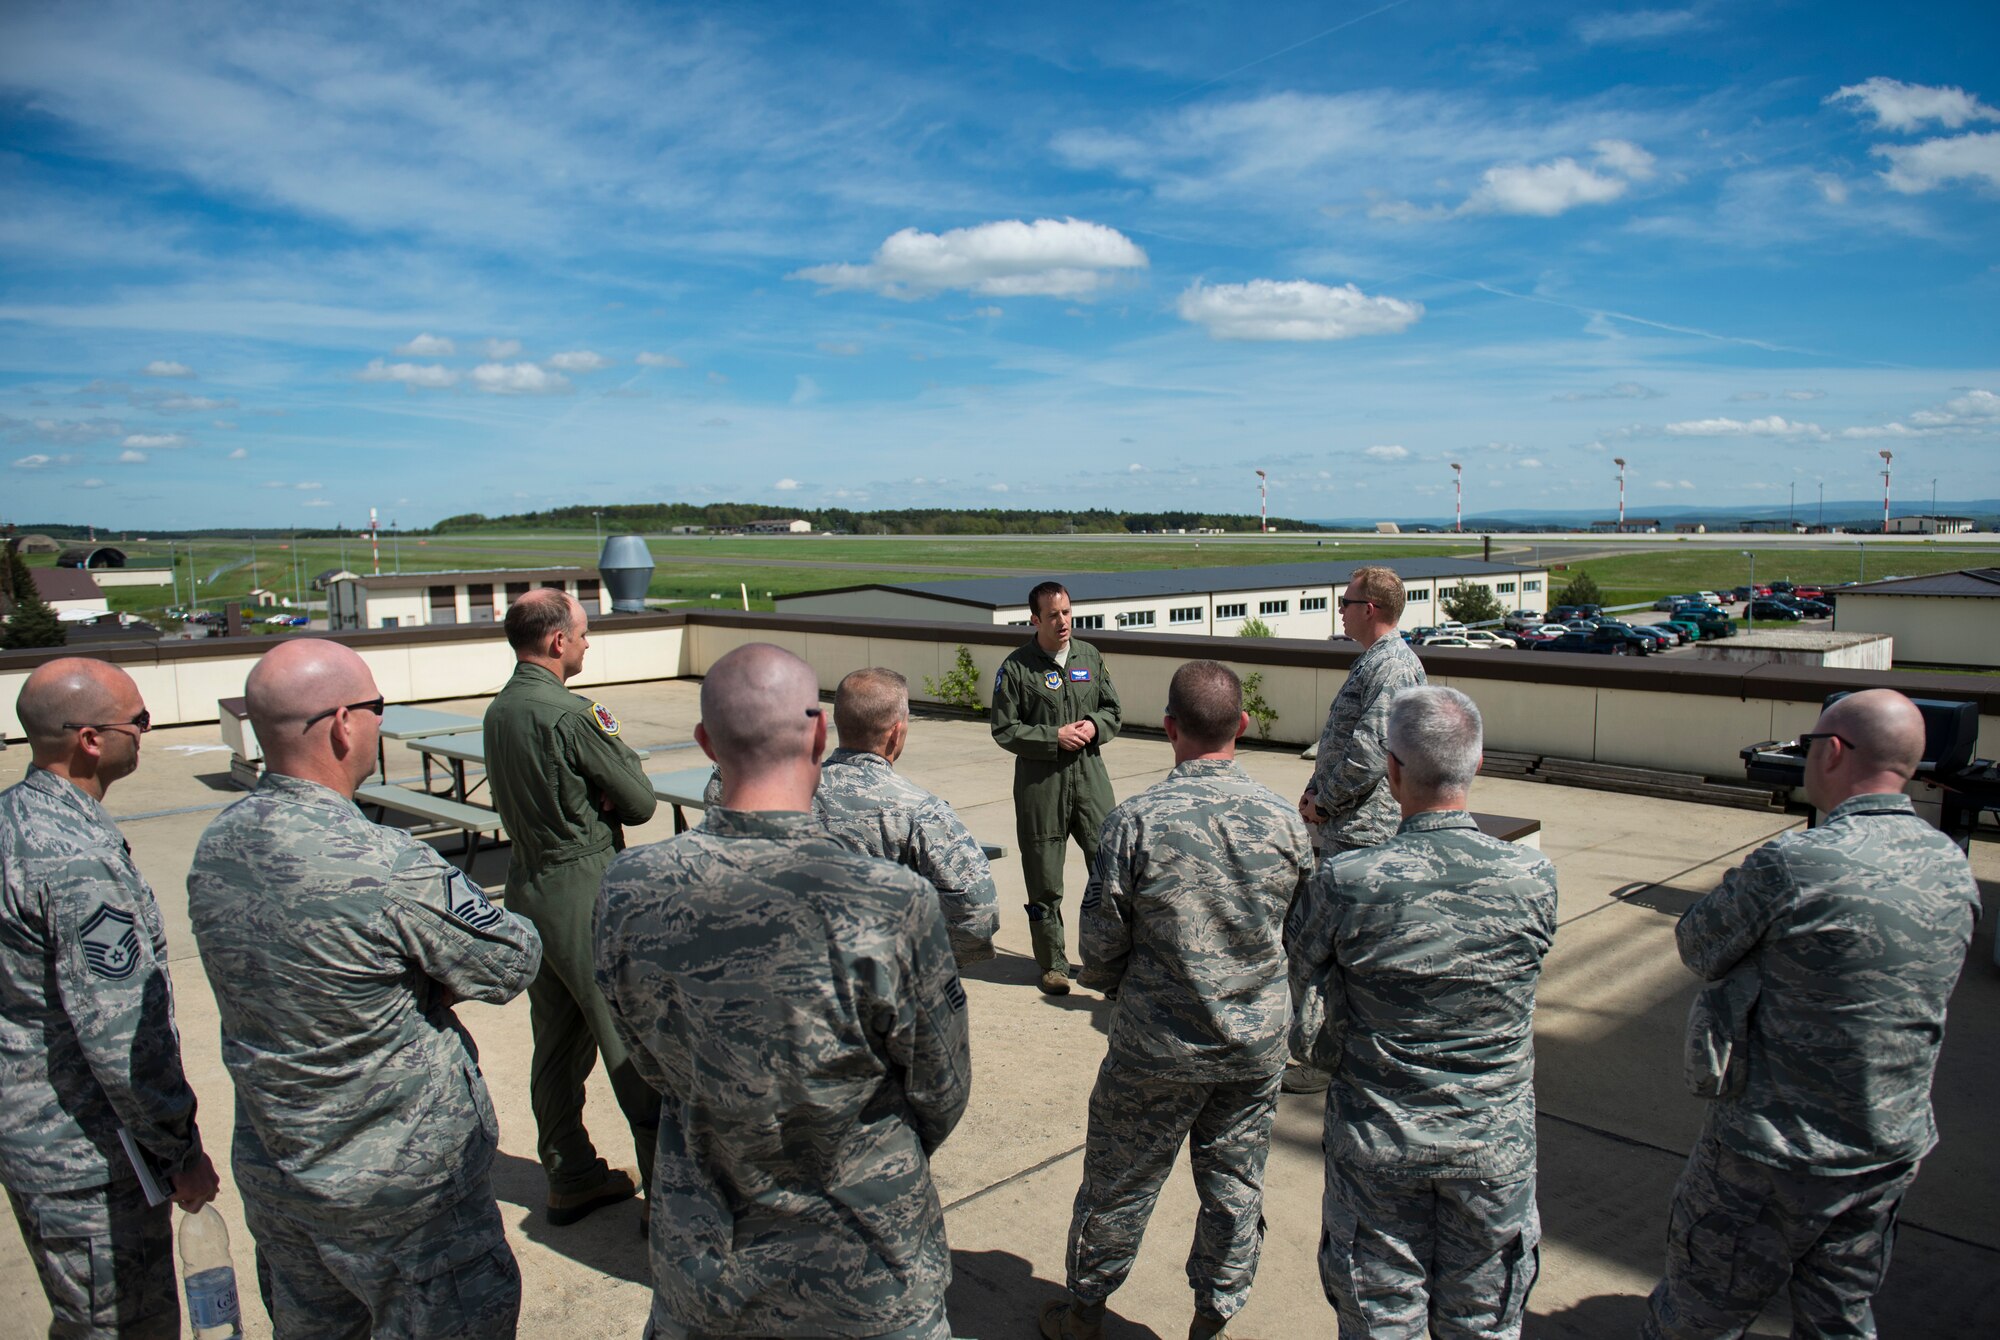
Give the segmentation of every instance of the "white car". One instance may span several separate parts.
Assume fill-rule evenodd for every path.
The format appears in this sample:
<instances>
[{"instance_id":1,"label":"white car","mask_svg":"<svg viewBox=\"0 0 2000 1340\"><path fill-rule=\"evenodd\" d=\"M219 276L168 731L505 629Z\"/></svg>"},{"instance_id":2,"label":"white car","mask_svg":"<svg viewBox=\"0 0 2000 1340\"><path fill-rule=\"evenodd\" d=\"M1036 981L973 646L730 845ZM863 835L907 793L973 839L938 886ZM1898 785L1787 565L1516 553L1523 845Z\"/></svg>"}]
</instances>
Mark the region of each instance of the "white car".
<instances>
[{"instance_id":1,"label":"white car","mask_svg":"<svg viewBox=\"0 0 2000 1340\"><path fill-rule=\"evenodd\" d=\"M1489 649L1492 644L1470 641L1467 636L1459 634L1440 634L1425 639L1421 645L1425 647L1451 647L1471 649Z\"/></svg>"},{"instance_id":2,"label":"white car","mask_svg":"<svg viewBox=\"0 0 2000 1340\"><path fill-rule=\"evenodd\" d=\"M1471 645L1488 649L1514 649L1518 644L1513 640L1484 629L1476 629L1459 634Z\"/></svg>"}]
</instances>

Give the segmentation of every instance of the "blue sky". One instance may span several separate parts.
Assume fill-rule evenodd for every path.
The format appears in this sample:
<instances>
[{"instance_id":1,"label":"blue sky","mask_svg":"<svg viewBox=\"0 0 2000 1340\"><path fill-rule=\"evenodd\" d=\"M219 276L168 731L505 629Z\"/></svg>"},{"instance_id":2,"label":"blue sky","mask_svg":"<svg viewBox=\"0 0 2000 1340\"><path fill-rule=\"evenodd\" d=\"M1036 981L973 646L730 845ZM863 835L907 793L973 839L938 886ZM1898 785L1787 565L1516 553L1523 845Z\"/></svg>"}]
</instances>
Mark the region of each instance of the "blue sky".
<instances>
[{"instance_id":1,"label":"blue sky","mask_svg":"<svg viewBox=\"0 0 2000 1340\"><path fill-rule=\"evenodd\" d=\"M0 18L0 518L144 526L362 524L591 502L724 499L847 505L1254 509L1259 466L1280 515L1408 518L1450 511L1450 461L1463 464L1467 509L1612 506L1624 456L1630 508L1874 497L1884 448L1894 451L1898 499L2000 497L2000 11L1988 2L1926 5L1905 21L1875 5L1773 1L1646 8L1443 0L1311 5L352 5L15 3Z\"/></svg>"}]
</instances>

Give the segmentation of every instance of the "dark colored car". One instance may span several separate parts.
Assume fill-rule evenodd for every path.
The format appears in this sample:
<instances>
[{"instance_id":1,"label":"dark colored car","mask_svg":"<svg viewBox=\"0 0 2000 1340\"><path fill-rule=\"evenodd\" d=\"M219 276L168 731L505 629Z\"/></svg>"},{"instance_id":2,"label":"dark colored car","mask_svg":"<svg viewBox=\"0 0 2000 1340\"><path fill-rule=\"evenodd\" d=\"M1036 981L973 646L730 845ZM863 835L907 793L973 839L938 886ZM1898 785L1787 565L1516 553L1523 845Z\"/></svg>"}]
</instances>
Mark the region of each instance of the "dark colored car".
<instances>
[{"instance_id":1,"label":"dark colored car","mask_svg":"<svg viewBox=\"0 0 2000 1340\"><path fill-rule=\"evenodd\" d=\"M1748 612L1749 617L1786 621L1800 621L1804 616L1802 611L1793 605L1774 599L1767 598L1752 601Z\"/></svg>"}]
</instances>

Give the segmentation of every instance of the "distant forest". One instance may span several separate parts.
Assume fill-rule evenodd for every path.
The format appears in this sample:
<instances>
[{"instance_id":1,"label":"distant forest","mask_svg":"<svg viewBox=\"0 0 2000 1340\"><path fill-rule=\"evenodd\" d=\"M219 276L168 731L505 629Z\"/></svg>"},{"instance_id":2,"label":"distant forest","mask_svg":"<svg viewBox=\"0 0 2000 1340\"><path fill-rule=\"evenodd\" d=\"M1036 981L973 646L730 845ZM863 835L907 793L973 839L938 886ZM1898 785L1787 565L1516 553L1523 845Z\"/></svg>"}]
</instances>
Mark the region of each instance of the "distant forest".
<instances>
[{"instance_id":1,"label":"distant forest","mask_svg":"<svg viewBox=\"0 0 2000 1340\"><path fill-rule=\"evenodd\" d=\"M514 530L574 531L591 529L599 512L605 531L661 531L678 525L731 530L759 520L805 519L817 530L873 535L969 535L1098 533L1137 533L1166 530L1217 529L1232 532L1256 532L1257 517L1186 512L1137 513L1107 510L1063 511L1012 509L892 509L861 512L847 509L803 509L744 503L691 504L659 503L600 507L580 506L496 516L473 513L446 518L431 528L437 534ZM1290 531L1315 531L1322 528L1310 522L1272 517L1271 526Z\"/></svg>"}]
</instances>

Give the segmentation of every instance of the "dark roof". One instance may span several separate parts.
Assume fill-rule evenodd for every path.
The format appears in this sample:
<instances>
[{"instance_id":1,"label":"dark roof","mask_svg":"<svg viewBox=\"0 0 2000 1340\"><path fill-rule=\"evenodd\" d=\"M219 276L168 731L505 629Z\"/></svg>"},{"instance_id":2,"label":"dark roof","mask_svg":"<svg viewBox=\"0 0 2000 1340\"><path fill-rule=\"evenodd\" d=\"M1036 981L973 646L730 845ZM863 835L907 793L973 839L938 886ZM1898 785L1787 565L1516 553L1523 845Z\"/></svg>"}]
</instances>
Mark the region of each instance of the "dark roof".
<instances>
[{"instance_id":1,"label":"dark roof","mask_svg":"<svg viewBox=\"0 0 2000 1340\"><path fill-rule=\"evenodd\" d=\"M50 602L85 600L104 601L104 593L90 573L82 569L61 567L47 568L31 568L37 589L43 600Z\"/></svg>"},{"instance_id":2,"label":"dark roof","mask_svg":"<svg viewBox=\"0 0 2000 1340\"><path fill-rule=\"evenodd\" d=\"M2000 566L1885 580L1839 588L1839 596L1853 594L1948 597L1977 597L2000 598Z\"/></svg>"},{"instance_id":3,"label":"dark roof","mask_svg":"<svg viewBox=\"0 0 2000 1340\"><path fill-rule=\"evenodd\" d=\"M596 580L600 571L593 567L560 567L551 568L456 570L429 572L406 572L398 574L360 575L353 579L357 585L373 590L421 589L436 585L489 584L502 587L508 582L533 584L547 581Z\"/></svg>"},{"instance_id":4,"label":"dark roof","mask_svg":"<svg viewBox=\"0 0 2000 1340\"><path fill-rule=\"evenodd\" d=\"M1543 569L1470 560L1438 558L1402 558L1100 573L1092 572L1050 574L1050 578L1066 586L1074 602L1128 599L1154 599L1195 593L1225 593L1345 584L1356 569L1367 566L1390 567L1408 584L1445 578L1535 572ZM799 592L778 600L870 590L894 591L991 609L1025 605L1034 580L1010 577L910 583L881 583Z\"/></svg>"},{"instance_id":5,"label":"dark roof","mask_svg":"<svg viewBox=\"0 0 2000 1340\"><path fill-rule=\"evenodd\" d=\"M82 545L65 548L58 558L58 566L78 568L101 567L121 568L125 566L127 557L124 551L114 547L99 545Z\"/></svg>"}]
</instances>

